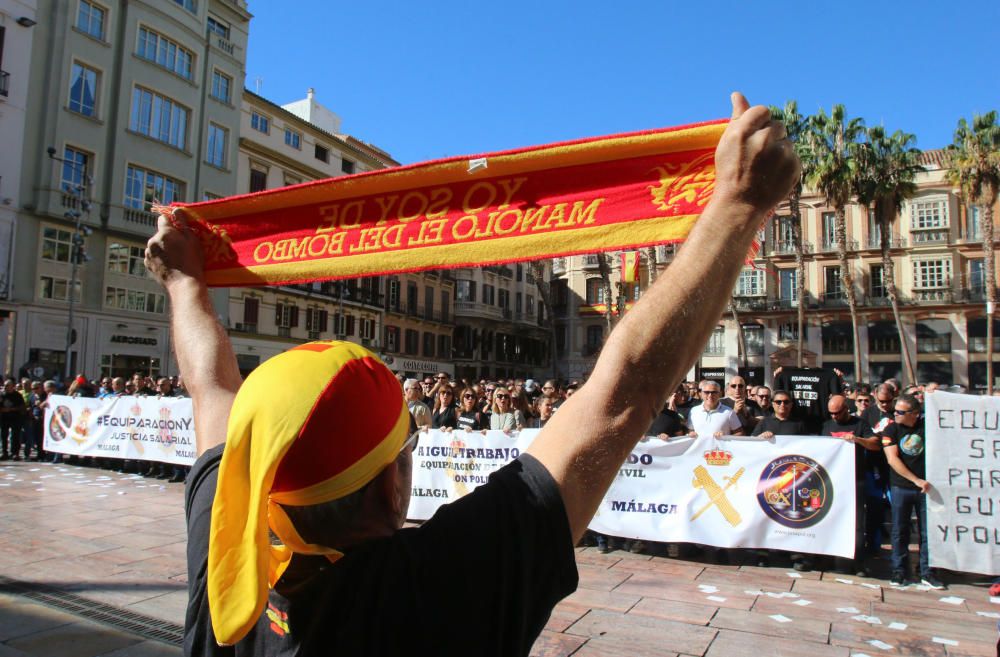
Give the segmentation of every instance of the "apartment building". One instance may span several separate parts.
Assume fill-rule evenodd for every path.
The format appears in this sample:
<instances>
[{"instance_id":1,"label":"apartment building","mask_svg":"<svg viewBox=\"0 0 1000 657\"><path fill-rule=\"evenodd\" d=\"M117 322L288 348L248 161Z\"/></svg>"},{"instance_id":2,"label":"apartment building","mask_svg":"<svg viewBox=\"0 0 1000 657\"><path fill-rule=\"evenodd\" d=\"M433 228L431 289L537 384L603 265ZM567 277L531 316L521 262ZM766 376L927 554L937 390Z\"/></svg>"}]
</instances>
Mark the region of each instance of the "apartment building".
<instances>
[{"instance_id":1,"label":"apartment building","mask_svg":"<svg viewBox=\"0 0 1000 657\"><path fill-rule=\"evenodd\" d=\"M143 245L155 229L155 217L148 211L152 202L192 201L236 193L237 139L250 15L243 0L134 0L123 4L94 0L40 0L34 28L25 118L11 294L15 328L9 359L11 372L38 377L84 372L91 376L134 372L177 373L171 361L167 306L162 288L146 274L143 265ZM70 331L70 304L74 312Z\"/></svg>"},{"instance_id":2,"label":"apartment building","mask_svg":"<svg viewBox=\"0 0 1000 657\"><path fill-rule=\"evenodd\" d=\"M922 156L925 169L917 178L918 193L904 204L889 236L893 270L899 294L903 332L897 330L885 288L878 225L864 208L854 203L847 208L847 250L858 303L861 380L880 381L890 377L906 379L901 357L904 345L915 362L917 380L958 384L974 390L985 390L986 336L984 257L978 210L968 205L947 180L942 151L929 151ZM744 268L733 292L732 310L725 314L708 341L691 377L724 379L739 372L754 383L770 382L773 369L798 362L797 309L799 302L806 304L803 360L806 364L839 368L853 381L855 344L837 254L833 211L815 191L806 190L802 203L803 240L805 255L804 300L796 298L796 269L788 206L781 207L760 233L762 248L753 265ZM572 374L587 372L605 336L602 322L590 317L603 301L596 265L586 268L587 255L557 263L554 283L563 301L557 312L557 348L566 367ZM661 269L671 260L671 249L659 249ZM637 299L647 284L643 281L629 293ZM746 353L740 349L740 326ZM996 352L1000 354L1000 339L995 339Z\"/></svg>"}]
</instances>

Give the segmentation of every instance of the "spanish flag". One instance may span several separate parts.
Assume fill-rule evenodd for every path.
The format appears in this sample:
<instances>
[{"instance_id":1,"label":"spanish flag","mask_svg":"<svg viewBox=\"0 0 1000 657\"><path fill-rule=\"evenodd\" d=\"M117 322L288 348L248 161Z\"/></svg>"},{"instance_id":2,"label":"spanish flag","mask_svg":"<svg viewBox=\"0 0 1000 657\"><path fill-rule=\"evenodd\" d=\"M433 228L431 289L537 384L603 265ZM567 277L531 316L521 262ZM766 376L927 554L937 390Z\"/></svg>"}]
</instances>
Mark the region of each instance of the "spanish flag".
<instances>
[{"instance_id":1,"label":"spanish flag","mask_svg":"<svg viewBox=\"0 0 1000 657\"><path fill-rule=\"evenodd\" d=\"M634 283L639 281L639 255L637 251L621 252L621 279L623 283Z\"/></svg>"},{"instance_id":2,"label":"spanish flag","mask_svg":"<svg viewBox=\"0 0 1000 657\"><path fill-rule=\"evenodd\" d=\"M153 209L168 214L180 212L203 242L206 278L210 286L276 285L433 269L468 267L626 249L683 241L708 202L715 188L714 152L727 122L719 121L573 141L495 153L459 157L335 178L230 198Z\"/></svg>"}]
</instances>

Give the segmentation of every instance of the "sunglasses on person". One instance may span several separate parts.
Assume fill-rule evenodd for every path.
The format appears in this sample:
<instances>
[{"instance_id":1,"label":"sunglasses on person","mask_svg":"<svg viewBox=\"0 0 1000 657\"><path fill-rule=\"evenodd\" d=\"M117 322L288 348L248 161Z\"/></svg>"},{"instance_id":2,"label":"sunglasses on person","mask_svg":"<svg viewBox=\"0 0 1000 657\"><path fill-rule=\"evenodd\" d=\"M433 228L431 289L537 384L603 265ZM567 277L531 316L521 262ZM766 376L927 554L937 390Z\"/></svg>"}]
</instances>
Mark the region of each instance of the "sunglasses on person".
<instances>
[{"instance_id":1,"label":"sunglasses on person","mask_svg":"<svg viewBox=\"0 0 1000 657\"><path fill-rule=\"evenodd\" d=\"M702 394L711 395L719 395L721 391L715 390L700 390L698 391Z\"/></svg>"},{"instance_id":2,"label":"sunglasses on person","mask_svg":"<svg viewBox=\"0 0 1000 657\"><path fill-rule=\"evenodd\" d=\"M766 400L771 399L771 395L767 394L759 394L755 396L759 399Z\"/></svg>"},{"instance_id":3,"label":"sunglasses on person","mask_svg":"<svg viewBox=\"0 0 1000 657\"><path fill-rule=\"evenodd\" d=\"M448 390L441 390L438 394L451 396L453 394L452 391Z\"/></svg>"},{"instance_id":4,"label":"sunglasses on person","mask_svg":"<svg viewBox=\"0 0 1000 657\"><path fill-rule=\"evenodd\" d=\"M475 399L475 395L468 393L464 394L462 396L463 399Z\"/></svg>"},{"instance_id":5,"label":"sunglasses on person","mask_svg":"<svg viewBox=\"0 0 1000 657\"><path fill-rule=\"evenodd\" d=\"M738 384L732 383L728 385L731 388L746 388L745 384Z\"/></svg>"},{"instance_id":6,"label":"sunglasses on person","mask_svg":"<svg viewBox=\"0 0 1000 657\"><path fill-rule=\"evenodd\" d=\"M789 405L792 403L790 399L786 399L782 398L784 399L774 399L771 404L778 405Z\"/></svg>"},{"instance_id":7,"label":"sunglasses on person","mask_svg":"<svg viewBox=\"0 0 1000 657\"><path fill-rule=\"evenodd\" d=\"M495 398L499 400L502 399L509 399L510 396L507 394L501 393L495 395Z\"/></svg>"},{"instance_id":8,"label":"sunglasses on person","mask_svg":"<svg viewBox=\"0 0 1000 657\"><path fill-rule=\"evenodd\" d=\"M916 412L912 410L906 410L894 409L893 413L894 413L895 416L902 416L911 413Z\"/></svg>"},{"instance_id":9,"label":"sunglasses on person","mask_svg":"<svg viewBox=\"0 0 1000 657\"><path fill-rule=\"evenodd\" d=\"M863 404L867 405L871 403L871 398L866 398L860 397L855 400L856 405L857 404Z\"/></svg>"}]
</instances>

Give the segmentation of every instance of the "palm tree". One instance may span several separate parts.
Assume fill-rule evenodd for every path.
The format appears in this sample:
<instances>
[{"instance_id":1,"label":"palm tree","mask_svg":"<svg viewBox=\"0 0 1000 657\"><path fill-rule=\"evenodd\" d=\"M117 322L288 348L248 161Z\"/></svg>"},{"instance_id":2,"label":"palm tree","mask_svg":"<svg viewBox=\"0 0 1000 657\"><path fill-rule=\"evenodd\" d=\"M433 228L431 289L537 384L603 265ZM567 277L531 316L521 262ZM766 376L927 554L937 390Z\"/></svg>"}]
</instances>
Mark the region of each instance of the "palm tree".
<instances>
[{"instance_id":1,"label":"palm tree","mask_svg":"<svg viewBox=\"0 0 1000 657\"><path fill-rule=\"evenodd\" d=\"M805 138L809 127L809 118L799 114L795 100L787 102L784 108L770 107L772 118L784 123L789 140L793 143L802 163L802 177L793 188L788 198L792 225L792 231L796 271L797 327L798 342L797 349L797 367L803 367L804 331L804 318L805 308L804 297L805 275L800 204L802 189L802 181L812 169L810 152Z\"/></svg>"},{"instance_id":2,"label":"palm tree","mask_svg":"<svg viewBox=\"0 0 1000 657\"><path fill-rule=\"evenodd\" d=\"M598 264L600 276L602 280L602 288L604 292L605 319L607 331L606 336L609 335L613 327L612 318L612 287L610 279L611 273L607 254L599 253L596 256Z\"/></svg>"},{"instance_id":3,"label":"palm tree","mask_svg":"<svg viewBox=\"0 0 1000 657\"><path fill-rule=\"evenodd\" d=\"M855 192L859 203L874 214L878 225L884 286L890 301L899 335L904 335L900 314L892 260L890 256L892 224L899 213L903 201L913 196L916 191L915 177L922 169L919 159L922 152L914 147L915 136L898 130L889 137L882 126L874 126L867 130L865 142L855 145L858 164L855 181ZM906 340L901 340L903 364L909 381L915 385L916 377L914 366Z\"/></svg>"},{"instance_id":4,"label":"palm tree","mask_svg":"<svg viewBox=\"0 0 1000 657\"><path fill-rule=\"evenodd\" d=\"M986 347L987 369L987 395L993 395L993 321L996 290L993 224L993 211L1000 189L1000 127L997 123L997 111L990 111L983 115L974 115L971 127L964 118L959 120L953 143L949 148L951 157L949 177L961 190L964 197L979 209L981 218L984 258L983 269L986 295L987 343Z\"/></svg>"},{"instance_id":5,"label":"palm tree","mask_svg":"<svg viewBox=\"0 0 1000 657\"><path fill-rule=\"evenodd\" d=\"M835 234L842 287L846 296L850 313L853 333L855 380L861 381L860 346L857 310L853 276L848 266L847 251L846 216L845 209L851 198L854 187L853 183L857 164L851 144L855 143L864 129L863 120L856 118L848 120L844 105L836 104L828 115L822 110L811 118L808 143L815 167L806 181L821 192L835 212Z\"/></svg>"}]
</instances>

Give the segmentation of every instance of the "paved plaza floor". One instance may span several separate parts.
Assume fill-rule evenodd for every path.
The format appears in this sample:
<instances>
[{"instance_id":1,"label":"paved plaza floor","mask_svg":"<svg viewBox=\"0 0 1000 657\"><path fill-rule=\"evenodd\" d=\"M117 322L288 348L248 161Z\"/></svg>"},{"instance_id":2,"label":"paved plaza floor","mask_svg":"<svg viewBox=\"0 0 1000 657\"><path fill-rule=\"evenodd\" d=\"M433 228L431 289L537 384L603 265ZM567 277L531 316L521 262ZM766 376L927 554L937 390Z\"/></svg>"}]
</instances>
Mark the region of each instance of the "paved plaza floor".
<instances>
[{"instance_id":1,"label":"paved plaza floor","mask_svg":"<svg viewBox=\"0 0 1000 657\"><path fill-rule=\"evenodd\" d=\"M1000 604L989 599L986 579L945 573L951 590L896 589L882 579L865 579L819 571L796 573L785 564L767 568L745 565L724 565L615 551L604 556L592 548L578 548L580 589L558 605L532 653L539 655L619 655L631 657L659 655L816 657L862 655L996 656ZM2 462L0 474L0 657L180 656L177 639L186 601L183 486L93 468L25 462Z\"/></svg>"}]
</instances>

